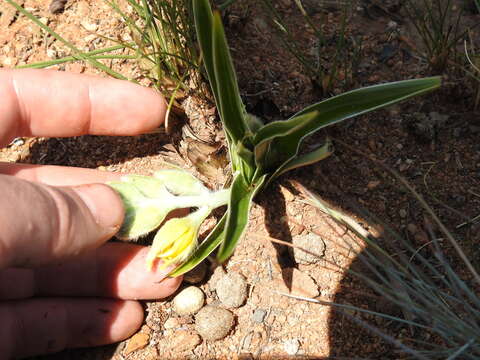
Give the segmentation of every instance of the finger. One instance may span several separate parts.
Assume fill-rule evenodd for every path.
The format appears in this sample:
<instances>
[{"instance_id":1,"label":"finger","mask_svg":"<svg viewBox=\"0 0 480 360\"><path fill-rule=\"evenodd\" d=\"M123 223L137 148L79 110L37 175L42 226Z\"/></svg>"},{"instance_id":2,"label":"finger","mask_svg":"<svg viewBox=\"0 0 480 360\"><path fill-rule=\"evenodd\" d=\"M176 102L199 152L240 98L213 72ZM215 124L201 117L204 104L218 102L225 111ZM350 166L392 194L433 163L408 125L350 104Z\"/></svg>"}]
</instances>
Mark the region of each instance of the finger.
<instances>
[{"instance_id":1,"label":"finger","mask_svg":"<svg viewBox=\"0 0 480 360\"><path fill-rule=\"evenodd\" d=\"M108 181L118 180L126 174L82 168L46 165L17 164L0 162L0 174L9 175L25 180L38 182L53 186L75 186L94 183L104 183Z\"/></svg>"},{"instance_id":2,"label":"finger","mask_svg":"<svg viewBox=\"0 0 480 360\"><path fill-rule=\"evenodd\" d=\"M68 188L52 187L37 183L29 182L4 175L0 175L0 198L2 202L0 209L0 228L2 232L0 236L0 268L16 266L32 266L45 264L84 253L99 246L117 232L123 220L124 212L121 200L115 191L106 185L94 184Z\"/></svg>"},{"instance_id":3,"label":"finger","mask_svg":"<svg viewBox=\"0 0 480 360\"><path fill-rule=\"evenodd\" d=\"M181 285L182 277L168 278L166 276L170 270L157 268L155 272L146 270L145 260L148 248L139 245L118 243L107 243L98 249L59 265L27 269L19 268L11 268L0 271L0 299L18 299L36 296L88 296L111 297L123 299L162 299L172 294Z\"/></svg>"},{"instance_id":4,"label":"finger","mask_svg":"<svg viewBox=\"0 0 480 360\"><path fill-rule=\"evenodd\" d=\"M134 301L124 301L105 299L35 299L16 302L5 302L0 305L0 352L2 358L22 358L35 355L57 352L66 348L96 346L120 341L132 335L141 326L143 319L143 310L140 304Z\"/></svg>"},{"instance_id":5,"label":"finger","mask_svg":"<svg viewBox=\"0 0 480 360\"><path fill-rule=\"evenodd\" d=\"M0 70L0 117L0 145L4 145L17 136L32 136L65 137L87 134L106 135L136 135L158 127L164 120L166 108L165 100L157 93L152 90L125 81L47 70L24 69L26 70Z\"/></svg>"}]
</instances>

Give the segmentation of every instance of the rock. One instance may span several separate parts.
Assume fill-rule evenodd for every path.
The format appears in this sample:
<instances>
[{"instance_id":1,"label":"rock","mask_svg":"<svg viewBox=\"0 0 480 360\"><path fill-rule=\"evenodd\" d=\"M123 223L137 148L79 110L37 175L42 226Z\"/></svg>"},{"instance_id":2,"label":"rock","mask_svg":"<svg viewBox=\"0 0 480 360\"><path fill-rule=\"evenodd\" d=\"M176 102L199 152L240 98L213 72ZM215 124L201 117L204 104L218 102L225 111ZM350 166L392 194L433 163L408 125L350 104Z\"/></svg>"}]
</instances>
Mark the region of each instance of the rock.
<instances>
[{"instance_id":1,"label":"rock","mask_svg":"<svg viewBox=\"0 0 480 360\"><path fill-rule=\"evenodd\" d=\"M201 339L199 335L193 331L181 330L174 333L171 337L170 343L171 349L176 352L183 352L188 350L192 350L201 343Z\"/></svg>"},{"instance_id":2,"label":"rock","mask_svg":"<svg viewBox=\"0 0 480 360\"><path fill-rule=\"evenodd\" d=\"M165 321L163 325L165 329L171 329L178 328L180 325L180 323L178 319L173 317L170 317Z\"/></svg>"},{"instance_id":3,"label":"rock","mask_svg":"<svg viewBox=\"0 0 480 360\"><path fill-rule=\"evenodd\" d=\"M201 262L201 263L191 270L184 275L184 281L190 284L196 284L202 281L204 278L206 274L207 270L207 266L205 262Z\"/></svg>"},{"instance_id":4,"label":"rock","mask_svg":"<svg viewBox=\"0 0 480 360\"><path fill-rule=\"evenodd\" d=\"M173 308L176 313L181 316L190 315L194 314L200 310L204 304L205 298L204 294L201 289L191 286L182 290L177 294L173 300Z\"/></svg>"},{"instance_id":5,"label":"rock","mask_svg":"<svg viewBox=\"0 0 480 360\"><path fill-rule=\"evenodd\" d=\"M402 218L406 218L407 214L407 211L404 209L400 209L399 212L400 217Z\"/></svg>"},{"instance_id":6,"label":"rock","mask_svg":"<svg viewBox=\"0 0 480 360\"><path fill-rule=\"evenodd\" d=\"M60 13L64 11L67 0L52 0L49 6L49 10L52 14L56 14Z\"/></svg>"},{"instance_id":7,"label":"rock","mask_svg":"<svg viewBox=\"0 0 480 360\"><path fill-rule=\"evenodd\" d=\"M97 30L98 26L97 24L88 22L88 21L85 20L81 22L81 25L88 31L93 32Z\"/></svg>"},{"instance_id":8,"label":"rock","mask_svg":"<svg viewBox=\"0 0 480 360\"><path fill-rule=\"evenodd\" d=\"M219 307L211 306L207 306L198 312L195 318L195 328L202 338L206 340L218 340L224 338L231 330L234 324L234 316L230 311Z\"/></svg>"},{"instance_id":9,"label":"rock","mask_svg":"<svg viewBox=\"0 0 480 360\"><path fill-rule=\"evenodd\" d=\"M324 255L326 247L323 239L319 236L313 233L306 233L308 234L294 236L292 239L292 244L301 248L310 251L306 252L298 248L289 248L290 253L294 258L297 263L302 264L311 264L318 263Z\"/></svg>"},{"instance_id":10,"label":"rock","mask_svg":"<svg viewBox=\"0 0 480 360\"><path fill-rule=\"evenodd\" d=\"M125 348L124 353L125 355L129 355L131 353L144 348L149 344L150 338L149 334L142 332L138 332L138 333L134 335L129 339Z\"/></svg>"},{"instance_id":11,"label":"rock","mask_svg":"<svg viewBox=\"0 0 480 360\"><path fill-rule=\"evenodd\" d=\"M244 304L247 297L247 289L248 287L244 277L240 274L235 272L231 272L226 274L217 282L216 287L216 292L218 297L222 304L226 306L231 308L235 308L239 307Z\"/></svg>"},{"instance_id":12,"label":"rock","mask_svg":"<svg viewBox=\"0 0 480 360\"><path fill-rule=\"evenodd\" d=\"M256 309L252 315L252 320L257 323L263 323L267 314L267 311L263 309Z\"/></svg>"},{"instance_id":13,"label":"rock","mask_svg":"<svg viewBox=\"0 0 480 360\"><path fill-rule=\"evenodd\" d=\"M287 340L283 343L283 347L285 351L288 355L292 355L292 356L297 354L299 350L300 346L300 342L296 339L289 339L291 340Z\"/></svg>"}]
</instances>

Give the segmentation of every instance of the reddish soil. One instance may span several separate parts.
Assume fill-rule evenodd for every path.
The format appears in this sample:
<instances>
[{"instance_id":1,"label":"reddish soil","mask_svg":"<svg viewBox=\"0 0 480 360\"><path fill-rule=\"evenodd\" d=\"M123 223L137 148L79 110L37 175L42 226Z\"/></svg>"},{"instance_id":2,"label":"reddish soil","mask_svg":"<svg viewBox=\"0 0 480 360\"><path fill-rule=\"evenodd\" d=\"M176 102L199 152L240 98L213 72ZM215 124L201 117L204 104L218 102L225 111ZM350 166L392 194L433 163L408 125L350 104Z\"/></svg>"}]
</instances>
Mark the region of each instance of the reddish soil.
<instances>
[{"instance_id":1,"label":"reddish soil","mask_svg":"<svg viewBox=\"0 0 480 360\"><path fill-rule=\"evenodd\" d=\"M326 306L290 298L280 294L289 292L322 300L350 304L379 311L392 312L391 306L357 280L345 275L345 269L355 265L355 255L364 245L322 213L303 201L300 185L319 194L334 207L341 209L369 228L370 220L366 209L402 235L409 236L408 225L423 228L424 209L380 168L368 159L337 142L335 154L322 162L288 174L259 196L253 209L247 234L224 268L244 275L249 285L249 295L245 305L233 310L237 324L225 339L215 342L188 343L181 351L171 343L180 336L195 337L192 317L176 318L169 300L146 304L147 320L141 331L146 347L129 353L129 340L109 347L68 351L41 359L191 359L314 358L332 357L394 359L401 357L396 349ZM474 264L479 260L480 222L457 226L480 213L480 120L474 108L476 85L457 69L444 73L444 84L441 90L346 122L322 132L308 141L308 145L318 144L328 135L364 152L399 172L426 198L445 225L452 231ZM422 55L422 44L408 20L396 13L395 2L363 1L352 6L346 31L348 44L339 73L325 93L325 82L309 73L284 46L260 2L241 1L226 12L224 17L242 92L248 111L269 120L285 118L307 105L348 89L384 82L434 75ZM179 133L174 148L163 132L131 138L84 137L69 139L22 139L0 151L0 160L97 168L104 170L149 174L171 162L197 173L209 186L217 187L225 181L223 149L215 142L222 139L212 105L196 102L188 108L188 122L193 130L207 140L207 144ZM22 0L21 4L80 49L98 49L112 44L96 35L129 37L124 24L106 3L84 0L70 1L63 13L54 16L48 12L49 0ZM0 66L10 67L69 55L68 50L3 2L0 6ZM295 235L318 233L327 247L320 263L308 265L296 264L287 247L269 242L270 237L290 242ZM323 28L329 40L320 54L322 67L331 63L342 15L333 0L330 6L309 9L313 20ZM292 0L279 0L276 9L286 20L300 49L313 49L315 38ZM222 269L211 266L205 279L200 286L207 296L207 303L218 304L214 284ZM402 340L410 336L405 326L361 315L364 319ZM116 71L149 84L133 61L117 60L108 62ZM55 67L60 70L105 75L80 61ZM293 284L286 274L294 266L306 277ZM251 320L256 309L266 309L267 315L261 324ZM480 15L466 12L462 24L478 23ZM211 165L208 171L198 171L198 159ZM165 328L165 320L175 318L177 326ZM445 243L446 254L454 260L454 254ZM298 344L298 352L288 354L292 345ZM358 247L353 251L344 245L353 243ZM309 61L316 59L314 53L307 56ZM358 44L361 55L353 54Z\"/></svg>"}]
</instances>

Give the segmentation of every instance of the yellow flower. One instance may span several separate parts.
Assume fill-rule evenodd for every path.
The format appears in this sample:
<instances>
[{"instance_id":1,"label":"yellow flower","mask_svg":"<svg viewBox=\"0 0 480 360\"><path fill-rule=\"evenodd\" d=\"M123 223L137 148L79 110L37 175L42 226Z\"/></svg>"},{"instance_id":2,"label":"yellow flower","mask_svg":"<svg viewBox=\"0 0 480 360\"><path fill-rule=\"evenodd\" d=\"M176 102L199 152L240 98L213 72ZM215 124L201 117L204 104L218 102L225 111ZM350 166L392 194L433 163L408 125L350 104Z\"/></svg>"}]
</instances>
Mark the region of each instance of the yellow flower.
<instances>
[{"instance_id":1,"label":"yellow flower","mask_svg":"<svg viewBox=\"0 0 480 360\"><path fill-rule=\"evenodd\" d=\"M147 267L150 271L157 257L162 260L162 268L172 265L176 265L186 261L196 246L199 227L211 210L203 208L183 218L174 218L169 220L160 228L155 237L146 259Z\"/></svg>"}]
</instances>

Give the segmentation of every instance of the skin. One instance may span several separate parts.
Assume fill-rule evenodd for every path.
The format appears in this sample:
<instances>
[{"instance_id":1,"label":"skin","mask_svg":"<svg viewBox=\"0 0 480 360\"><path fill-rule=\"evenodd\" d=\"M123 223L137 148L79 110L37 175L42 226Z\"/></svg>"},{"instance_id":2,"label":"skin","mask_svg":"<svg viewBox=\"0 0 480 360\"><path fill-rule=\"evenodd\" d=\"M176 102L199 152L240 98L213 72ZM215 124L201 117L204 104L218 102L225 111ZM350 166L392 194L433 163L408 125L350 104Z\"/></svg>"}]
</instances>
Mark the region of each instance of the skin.
<instances>
[{"instance_id":1,"label":"skin","mask_svg":"<svg viewBox=\"0 0 480 360\"><path fill-rule=\"evenodd\" d=\"M181 278L166 278L165 273L169 269L145 271L145 258L149 249L138 245L123 243L106 243L118 230L123 220L124 212L120 198L112 189L100 183L118 178L120 174L102 172L91 169L0 163L0 320L0 353L3 359L18 358L60 351L66 348L101 345L120 341L134 334L142 324L144 315L139 299L161 299L173 293L180 286ZM66 137L88 134L101 135L136 135L156 128L163 122L166 109L165 100L153 91L127 82L45 70L0 70L0 146L5 146L18 136Z\"/></svg>"}]
</instances>

